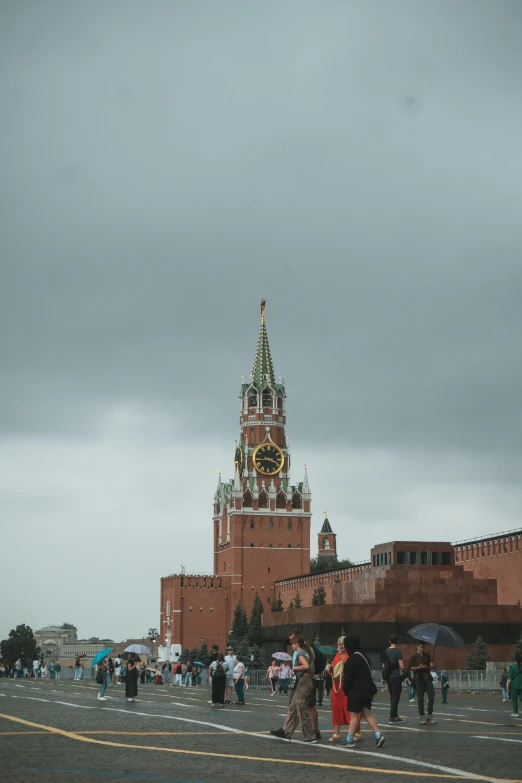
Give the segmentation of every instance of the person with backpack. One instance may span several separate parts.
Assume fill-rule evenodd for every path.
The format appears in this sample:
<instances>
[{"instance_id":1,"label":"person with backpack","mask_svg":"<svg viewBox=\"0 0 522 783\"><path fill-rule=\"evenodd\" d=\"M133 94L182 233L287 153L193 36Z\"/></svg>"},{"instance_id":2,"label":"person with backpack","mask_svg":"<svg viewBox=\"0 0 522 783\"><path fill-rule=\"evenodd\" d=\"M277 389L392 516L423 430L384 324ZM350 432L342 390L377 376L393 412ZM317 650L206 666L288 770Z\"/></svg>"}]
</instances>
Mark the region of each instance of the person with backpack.
<instances>
[{"instance_id":1,"label":"person with backpack","mask_svg":"<svg viewBox=\"0 0 522 783\"><path fill-rule=\"evenodd\" d=\"M350 725L347 739L341 746L350 749L356 748L355 734L360 732L361 713L374 733L376 747L382 747L385 741L375 717L371 711L372 703L377 691L373 678L370 664L367 658L360 650L360 640L358 636L344 637L344 646L349 658L344 665L343 688L344 692L347 697L350 716Z\"/></svg>"},{"instance_id":2,"label":"person with backpack","mask_svg":"<svg viewBox=\"0 0 522 783\"><path fill-rule=\"evenodd\" d=\"M400 723L405 721L398 716L398 707L402 691L402 680L404 669L404 663L402 653L397 646L399 639L398 634L392 633L389 637L389 646L384 652L382 658L382 680L387 684L390 697L390 710L389 723Z\"/></svg>"},{"instance_id":3,"label":"person with backpack","mask_svg":"<svg viewBox=\"0 0 522 783\"><path fill-rule=\"evenodd\" d=\"M508 671L507 688L510 694L513 711L511 717L515 718L519 718L518 709L519 697L522 701L522 655L518 652L514 655L515 661L510 667Z\"/></svg>"},{"instance_id":4,"label":"person with backpack","mask_svg":"<svg viewBox=\"0 0 522 783\"><path fill-rule=\"evenodd\" d=\"M209 666L209 675L211 679L212 697L211 703L213 707L219 707L224 705L225 697L225 690L227 678L227 675L229 668L228 664L224 661L224 657L222 653L217 653L216 658Z\"/></svg>"},{"instance_id":5,"label":"person with backpack","mask_svg":"<svg viewBox=\"0 0 522 783\"><path fill-rule=\"evenodd\" d=\"M316 707L316 695L314 681L314 677L324 671L325 665L325 658L322 652L316 646L312 647L304 640L304 650L309 657L312 676L312 688L311 693L307 695L307 704L317 740L321 739L321 735L318 726L318 715ZM280 729L270 732L275 736L282 737L286 737L290 713L290 709L298 686L298 674L295 668L297 657L297 652L294 648L292 660L292 665L296 678L290 694L288 711L284 725ZM303 637L298 629L294 629L289 636L290 644L294 647L294 640Z\"/></svg>"}]
</instances>

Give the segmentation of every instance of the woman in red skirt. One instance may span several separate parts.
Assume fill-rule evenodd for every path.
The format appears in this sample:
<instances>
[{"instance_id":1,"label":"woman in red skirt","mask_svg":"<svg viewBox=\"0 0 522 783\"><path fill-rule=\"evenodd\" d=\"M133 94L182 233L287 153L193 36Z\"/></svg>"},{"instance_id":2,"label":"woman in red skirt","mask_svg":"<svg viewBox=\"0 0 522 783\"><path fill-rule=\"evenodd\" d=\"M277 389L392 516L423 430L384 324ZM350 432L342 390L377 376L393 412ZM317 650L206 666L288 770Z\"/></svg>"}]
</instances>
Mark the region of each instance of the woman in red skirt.
<instances>
[{"instance_id":1,"label":"woman in red skirt","mask_svg":"<svg viewBox=\"0 0 522 783\"><path fill-rule=\"evenodd\" d=\"M330 673L332 677L331 702L332 712L332 721L334 733L328 742L335 743L340 742L341 738L340 733L340 726L350 726L350 715L347 705L347 699L343 689L343 672L344 664L348 659L348 654L344 646L344 637L340 637L337 644L338 652L334 658L330 668ZM353 738L359 740L361 735L359 734Z\"/></svg>"}]
</instances>

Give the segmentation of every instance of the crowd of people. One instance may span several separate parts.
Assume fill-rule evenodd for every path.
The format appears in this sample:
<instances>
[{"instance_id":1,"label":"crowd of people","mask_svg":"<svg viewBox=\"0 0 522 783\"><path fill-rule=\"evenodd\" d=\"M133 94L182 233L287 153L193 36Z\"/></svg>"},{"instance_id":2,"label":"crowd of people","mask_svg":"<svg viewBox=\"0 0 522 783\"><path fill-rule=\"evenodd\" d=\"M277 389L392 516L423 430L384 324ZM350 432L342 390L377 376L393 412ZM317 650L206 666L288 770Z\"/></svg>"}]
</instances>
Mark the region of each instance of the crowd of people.
<instances>
[{"instance_id":1,"label":"crowd of people","mask_svg":"<svg viewBox=\"0 0 522 783\"><path fill-rule=\"evenodd\" d=\"M273 659L266 672L272 696L289 696L289 705L283 726L271 732L275 736L289 740L300 723L306 742L316 742L321 739L318 723L317 705L322 705L325 692L331 703L333 734L329 741L352 749L361 738L360 724L364 719L374 734L377 748L384 744L384 739L372 710L372 701L377 692L369 660L362 652L359 638L355 636L339 637L335 658L326 658L319 648L310 645L297 628L289 636L293 655L282 661ZM438 672L422 641L417 642L416 651L405 665L397 634L390 634L388 645L381 657L382 682L387 685L390 699L389 724L403 723L404 719L398 713L405 682L410 703L417 701L420 724L436 724L434 714L435 688L440 687L442 703L448 703L449 677L445 670ZM202 663L189 661L150 666L131 653L126 657L104 658L96 667L96 680L100 686L98 700L106 700L105 693L109 685L125 684L125 698L132 702L138 694L138 684L170 685L176 687L196 687L202 684ZM211 687L210 703L214 708L230 704L245 705L245 695L249 682L248 670L240 655L229 645L224 656L215 644L212 649L208 671ZM37 657L30 666L19 658L11 668L0 661L0 677L47 679L60 679L61 665L52 660L48 665ZM518 718L519 699L522 700L522 656L516 652L514 664L503 669L499 683L503 701L512 700L512 717ZM76 658L73 679L83 679L84 666L81 658ZM347 727L347 736L341 744L341 727Z\"/></svg>"}]
</instances>

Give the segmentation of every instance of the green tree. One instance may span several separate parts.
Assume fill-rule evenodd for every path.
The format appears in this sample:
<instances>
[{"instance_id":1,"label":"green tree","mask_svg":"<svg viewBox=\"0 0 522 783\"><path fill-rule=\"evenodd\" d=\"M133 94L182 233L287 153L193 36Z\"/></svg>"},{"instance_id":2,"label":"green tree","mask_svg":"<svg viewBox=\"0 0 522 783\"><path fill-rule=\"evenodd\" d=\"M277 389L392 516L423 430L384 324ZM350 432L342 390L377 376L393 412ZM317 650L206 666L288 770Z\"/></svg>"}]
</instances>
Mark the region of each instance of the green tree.
<instances>
[{"instance_id":1,"label":"green tree","mask_svg":"<svg viewBox=\"0 0 522 783\"><path fill-rule=\"evenodd\" d=\"M248 621L245 609L244 608L238 600L238 602L234 611L232 625L229 637L228 643L234 647L238 646L243 639L248 635Z\"/></svg>"},{"instance_id":2,"label":"green tree","mask_svg":"<svg viewBox=\"0 0 522 783\"><path fill-rule=\"evenodd\" d=\"M199 660L199 648L195 646L189 652L188 660L192 662Z\"/></svg>"},{"instance_id":3,"label":"green tree","mask_svg":"<svg viewBox=\"0 0 522 783\"><path fill-rule=\"evenodd\" d=\"M250 644L254 645L256 641L259 640L261 627L261 622L263 610L263 605L259 594L256 592L252 608L250 620L248 626L248 637Z\"/></svg>"},{"instance_id":4,"label":"green tree","mask_svg":"<svg viewBox=\"0 0 522 783\"><path fill-rule=\"evenodd\" d=\"M338 560L337 557L332 559L325 559L316 557L310 560L310 573L321 573L334 571L339 569L352 567L353 563L348 559Z\"/></svg>"},{"instance_id":5,"label":"green tree","mask_svg":"<svg viewBox=\"0 0 522 783\"><path fill-rule=\"evenodd\" d=\"M248 668L253 669L261 669L265 667L265 663L263 653L259 646L255 644L250 648L249 653Z\"/></svg>"},{"instance_id":6,"label":"green tree","mask_svg":"<svg viewBox=\"0 0 522 783\"><path fill-rule=\"evenodd\" d=\"M8 638L0 642L0 656L9 666L13 666L17 659L21 658L23 663L32 663L40 654L40 649L37 645L32 629L24 623L9 632Z\"/></svg>"},{"instance_id":7,"label":"green tree","mask_svg":"<svg viewBox=\"0 0 522 783\"><path fill-rule=\"evenodd\" d=\"M297 591L294 600L294 606L297 610L298 609L302 607L302 600L299 591Z\"/></svg>"},{"instance_id":8,"label":"green tree","mask_svg":"<svg viewBox=\"0 0 522 783\"><path fill-rule=\"evenodd\" d=\"M476 670L482 670L486 669L486 664L489 658L488 647L480 635L479 635L473 644L468 654L467 669Z\"/></svg>"},{"instance_id":9,"label":"green tree","mask_svg":"<svg viewBox=\"0 0 522 783\"><path fill-rule=\"evenodd\" d=\"M315 588L313 593L312 600L312 606L321 606L326 605L326 593L325 589L323 585L319 585L319 587Z\"/></svg>"},{"instance_id":10,"label":"green tree","mask_svg":"<svg viewBox=\"0 0 522 783\"><path fill-rule=\"evenodd\" d=\"M281 612L285 609L284 608L283 602L281 598L281 594L279 592L278 598L272 602L271 611L274 612Z\"/></svg>"},{"instance_id":11,"label":"green tree","mask_svg":"<svg viewBox=\"0 0 522 783\"><path fill-rule=\"evenodd\" d=\"M198 660L206 666L208 666L210 662L210 656L207 643L205 641L199 649L198 654L197 660Z\"/></svg>"}]
</instances>

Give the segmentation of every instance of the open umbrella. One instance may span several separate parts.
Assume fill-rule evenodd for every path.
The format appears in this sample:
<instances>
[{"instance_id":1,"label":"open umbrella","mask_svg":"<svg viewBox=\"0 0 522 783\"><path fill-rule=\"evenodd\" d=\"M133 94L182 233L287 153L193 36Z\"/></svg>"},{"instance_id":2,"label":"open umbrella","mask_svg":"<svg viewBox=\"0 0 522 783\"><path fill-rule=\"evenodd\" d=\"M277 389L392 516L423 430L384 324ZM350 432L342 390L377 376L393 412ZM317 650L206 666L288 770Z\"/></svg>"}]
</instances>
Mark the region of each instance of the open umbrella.
<instances>
[{"instance_id":1,"label":"open umbrella","mask_svg":"<svg viewBox=\"0 0 522 783\"><path fill-rule=\"evenodd\" d=\"M206 665L198 661L194 661L193 664L195 665L204 667Z\"/></svg>"},{"instance_id":2,"label":"open umbrella","mask_svg":"<svg viewBox=\"0 0 522 783\"><path fill-rule=\"evenodd\" d=\"M127 661L132 654L134 657L134 661L137 662L141 662L141 659L139 655L135 653L130 653L124 652L120 655L121 659Z\"/></svg>"},{"instance_id":3,"label":"open umbrella","mask_svg":"<svg viewBox=\"0 0 522 783\"><path fill-rule=\"evenodd\" d=\"M277 652L272 654L272 659L284 661L292 660L292 656L285 652Z\"/></svg>"},{"instance_id":4,"label":"open umbrella","mask_svg":"<svg viewBox=\"0 0 522 783\"><path fill-rule=\"evenodd\" d=\"M125 647L125 652L141 654L150 655L151 652L150 649L143 645L139 644L132 644L126 648Z\"/></svg>"},{"instance_id":5,"label":"open umbrella","mask_svg":"<svg viewBox=\"0 0 522 783\"><path fill-rule=\"evenodd\" d=\"M407 632L410 636L419 641L423 641L434 646L433 657L434 659L436 646L440 646L454 648L464 648L465 644L461 637L450 627L433 623L424 623L416 626Z\"/></svg>"},{"instance_id":6,"label":"open umbrella","mask_svg":"<svg viewBox=\"0 0 522 783\"><path fill-rule=\"evenodd\" d=\"M93 657L92 661L91 666L95 666L97 664L106 657L112 652L113 648L105 648L105 649L99 652Z\"/></svg>"},{"instance_id":7,"label":"open umbrella","mask_svg":"<svg viewBox=\"0 0 522 783\"><path fill-rule=\"evenodd\" d=\"M335 655L338 651L337 647L332 646L328 645L322 645L317 648L324 654L327 655Z\"/></svg>"}]
</instances>

